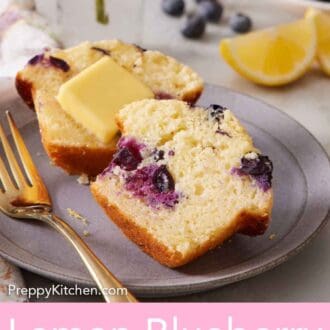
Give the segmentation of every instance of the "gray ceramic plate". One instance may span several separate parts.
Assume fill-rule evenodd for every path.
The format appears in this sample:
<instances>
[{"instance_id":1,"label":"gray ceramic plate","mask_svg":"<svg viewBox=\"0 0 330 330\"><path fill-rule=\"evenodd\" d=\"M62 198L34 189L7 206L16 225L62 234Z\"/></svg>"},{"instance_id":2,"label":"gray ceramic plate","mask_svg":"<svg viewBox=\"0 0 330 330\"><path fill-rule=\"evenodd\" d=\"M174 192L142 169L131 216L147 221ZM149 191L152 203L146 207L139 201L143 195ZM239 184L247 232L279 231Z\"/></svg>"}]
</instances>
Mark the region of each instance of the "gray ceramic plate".
<instances>
[{"instance_id":1,"label":"gray ceramic plate","mask_svg":"<svg viewBox=\"0 0 330 330\"><path fill-rule=\"evenodd\" d=\"M17 120L24 138L53 197L55 213L66 219L81 235L85 229L91 233L85 240L95 252L123 282L139 296L166 296L197 292L214 288L259 274L283 262L303 248L325 223L329 213L330 189L330 172L329 161L323 149L309 132L288 116L268 105L252 98L220 87L208 85L199 102L201 104L219 103L231 108L242 121L254 139L257 146L271 157L274 163L274 185L275 201L271 226L264 236L255 238L237 235L221 247L207 254L196 261L180 269L172 270L162 266L139 250L135 245L125 238L112 222L108 220L92 197L87 186L77 185L76 178L65 175L61 170L50 165L49 161L43 150L34 114L19 102L15 97L8 100L2 100L2 109L9 107ZM73 250L58 234L48 227L31 223L21 223L0 214L0 253L22 267L59 281L91 285L91 279ZM89 219L88 229L82 223L68 215L67 208L74 209Z\"/></svg>"}]
</instances>

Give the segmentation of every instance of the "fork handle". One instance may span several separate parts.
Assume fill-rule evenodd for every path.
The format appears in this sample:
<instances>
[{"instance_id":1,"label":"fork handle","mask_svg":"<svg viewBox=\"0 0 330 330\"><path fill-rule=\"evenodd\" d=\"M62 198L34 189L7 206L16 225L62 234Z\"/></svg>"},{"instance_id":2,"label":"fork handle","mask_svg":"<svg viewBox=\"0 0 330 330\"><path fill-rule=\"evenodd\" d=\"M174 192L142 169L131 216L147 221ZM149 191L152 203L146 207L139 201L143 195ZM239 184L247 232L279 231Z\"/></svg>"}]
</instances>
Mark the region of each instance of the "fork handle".
<instances>
[{"instance_id":1,"label":"fork handle","mask_svg":"<svg viewBox=\"0 0 330 330\"><path fill-rule=\"evenodd\" d=\"M101 292L106 302L137 302L137 300L127 289L127 294L119 295L109 295L109 289L116 289L123 288L123 286L119 280L111 273L101 261L92 251L88 246L73 229L73 228L60 218L52 213L46 211L38 214L38 218L51 226L64 236L75 248Z\"/></svg>"}]
</instances>

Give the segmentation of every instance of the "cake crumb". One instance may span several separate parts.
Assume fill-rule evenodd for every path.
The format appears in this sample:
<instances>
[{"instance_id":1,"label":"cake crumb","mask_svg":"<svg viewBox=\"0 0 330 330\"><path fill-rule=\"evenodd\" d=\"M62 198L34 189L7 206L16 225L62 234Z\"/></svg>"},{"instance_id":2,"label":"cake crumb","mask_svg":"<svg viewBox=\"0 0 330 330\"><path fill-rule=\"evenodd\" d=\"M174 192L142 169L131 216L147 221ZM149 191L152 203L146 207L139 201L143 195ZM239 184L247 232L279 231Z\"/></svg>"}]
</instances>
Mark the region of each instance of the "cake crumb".
<instances>
[{"instance_id":1,"label":"cake crumb","mask_svg":"<svg viewBox=\"0 0 330 330\"><path fill-rule=\"evenodd\" d=\"M86 237L90 236L90 232L86 230L83 231L83 236Z\"/></svg>"},{"instance_id":2,"label":"cake crumb","mask_svg":"<svg viewBox=\"0 0 330 330\"><path fill-rule=\"evenodd\" d=\"M269 236L269 240L274 240L276 238L276 234L272 234Z\"/></svg>"},{"instance_id":3,"label":"cake crumb","mask_svg":"<svg viewBox=\"0 0 330 330\"><path fill-rule=\"evenodd\" d=\"M88 226L89 223L87 219L76 211L71 208L67 208L67 211L70 217L74 218L80 221L86 226Z\"/></svg>"},{"instance_id":4,"label":"cake crumb","mask_svg":"<svg viewBox=\"0 0 330 330\"><path fill-rule=\"evenodd\" d=\"M89 178L87 174L83 174L81 175L77 178L77 182L82 185L89 185L90 183L90 182Z\"/></svg>"}]
</instances>

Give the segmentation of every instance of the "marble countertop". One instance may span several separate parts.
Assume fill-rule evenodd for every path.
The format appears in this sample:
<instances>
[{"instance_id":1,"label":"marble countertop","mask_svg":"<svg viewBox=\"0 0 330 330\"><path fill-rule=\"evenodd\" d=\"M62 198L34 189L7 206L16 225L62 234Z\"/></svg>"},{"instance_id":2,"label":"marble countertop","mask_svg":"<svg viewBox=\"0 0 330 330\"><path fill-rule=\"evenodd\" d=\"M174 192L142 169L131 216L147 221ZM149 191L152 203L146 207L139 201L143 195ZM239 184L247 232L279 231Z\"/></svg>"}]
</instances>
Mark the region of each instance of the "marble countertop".
<instances>
[{"instance_id":1,"label":"marble countertop","mask_svg":"<svg viewBox=\"0 0 330 330\"><path fill-rule=\"evenodd\" d=\"M37 8L49 21L65 46L71 45L87 39L95 40L100 39L119 38L139 44L144 47L161 50L186 63L199 72L206 82L225 86L261 99L287 113L303 125L319 140L330 155L330 106L329 79L315 68L294 84L280 88L266 88L255 85L243 79L235 73L218 57L218 44L220 39L231 34L226 24L229 14L239 11L246 13L252 17L255 29L293 20L302 15L302 8L292 7L282 1L260 0L231 0L223 1L225 5L225 17L220 25L208 25L206 35L199 41L184 40L178 32L183 20L165 16L160 9L160 0L113 0L106 2L111 24L105 26L95 23L93 1L87 0L37 0ZM300 254L279 267L256 277L209 292L165 300L174 301L330 301L330 224L328 224L313 242ZM28 272L23 273L28 286L50 286L53 282ZM97 297L51 297L49 301L98 301ZM190 7L194 3L188 1Z\"/></svg>"}]
</instances>

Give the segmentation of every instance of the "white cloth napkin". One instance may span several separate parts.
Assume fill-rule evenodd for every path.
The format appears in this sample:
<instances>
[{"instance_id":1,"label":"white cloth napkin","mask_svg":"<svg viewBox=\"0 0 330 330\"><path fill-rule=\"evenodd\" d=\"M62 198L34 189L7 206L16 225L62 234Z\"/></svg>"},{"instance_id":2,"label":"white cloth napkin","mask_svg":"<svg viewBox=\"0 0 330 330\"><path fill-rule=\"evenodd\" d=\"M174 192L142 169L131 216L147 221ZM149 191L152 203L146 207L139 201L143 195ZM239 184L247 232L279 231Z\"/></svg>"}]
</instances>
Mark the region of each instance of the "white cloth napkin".
<instances>
[{"instance_id":1,"label":"white cloth napkin","mask_svg":"<svg viewBox=\"0 0 330 330\"><path fill-rule=\"evenodd\" d=\"M20 1L21 5L14 3L16 2L5 0L0 0L0 10L3 9L0 13L0 77L14 77L17 71L34 55L41 52L46 48L53 48L58 46L58 44L50 34L45 20L32 10L31 1L24 1L25 6L22 5L22 0Z\"/></svg>"},{"instance_id":2,"label":"white cloth napkin","mask_svg":"<svg viewBox=\"0 0 330 330\"><path fill-rule=\"evenodd\" d=\"M17 71L22 68L29 59L36 54L43 52L45 48L51 48L58 47L58 42L53 38L48 30L46 22L34 11L34 0L0 0L0 80L15 77ZM8 296L8 285L15 285L17 289L25 286L20 270L9 262L0 257L0 302L16 301L21 302L27 299L14 293Z\"/></svg>"},{"instance_id":3,"label":"white cloth napkin","mask_svg":"<svg viewBox=\"0 0 330 330\"><path fill-rule=\"evenodd\" d=\"M27 299L23 296L19 295L19 291L13 290L9 296L8 292L8 286L11 285L15 286L15 288L24 288L25 286L20 270L4 259L0 257L0 302L23 302Z\"/></svg>"}]
</instances>

